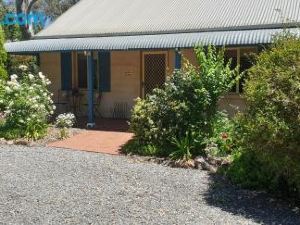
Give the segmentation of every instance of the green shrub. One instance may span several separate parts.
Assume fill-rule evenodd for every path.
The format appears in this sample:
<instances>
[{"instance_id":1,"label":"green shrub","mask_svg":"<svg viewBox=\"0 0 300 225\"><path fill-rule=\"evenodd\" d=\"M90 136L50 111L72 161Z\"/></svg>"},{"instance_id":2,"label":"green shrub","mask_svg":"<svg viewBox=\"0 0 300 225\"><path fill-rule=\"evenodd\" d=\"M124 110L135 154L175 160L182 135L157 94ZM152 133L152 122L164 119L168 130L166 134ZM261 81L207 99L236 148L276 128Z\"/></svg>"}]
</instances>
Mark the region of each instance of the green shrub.
<instances>
[{"instance_id":1,"label":"green shrub","mask_svg":"<svg viewBox=\"0 0 300 225\"><path fill-rule=\"evenodd\" d=\"M6 63L7 61L7 54L4 48L4 43L5 41L3 29L0 26L0 79L7 79Z\"/></svg>"},{"instance_id":2,"label":"green shrub","mask_svg":"<svg viewBox=\"0 0 300 225\"><path fill-rule=\"evenodd\" d=\"M288 33L285 33L276 37L273 44L270 49L260 54L257 58L254 67L249 70L249 77L244 88L246 101L248 102L248 111L243 115L237 116L236 120L235 131L236 137L239 147L239 155L234 162L228 173L232 179L246 186L262 188L266 188L275 192L287 192L291 195L300 197L300 118L300 39Z\"/></svg>"},{"instance_id":3,"label":"green shrub","mask_svg":"<svg viewBox=\"0 0 300 225\"><path fill-rule=\"evenodd\" d=\"M220 96L227 92L235 84L237 75L237 70L231 70L230 66L231 62L224 63L224 48L218 51L214 46L209 46L207 50L201 47L195 49L199 67L186 63L183 69L175 71L171 77L167 80L163 89L155 89L152 94L143 99L138 99L136 105L133 110L130 126L135 135L138 142L144 145L154 145L165 152L159 152L168 156L176 151L178 145L173 143L175 138L179 144L185 142L186 136L188 136L189 147L192 151L192 155L201 153L204 148L204 140L212 135L212 122L217 112L217 106Z\"/></svg>"},{"instance_id":4,"label":"green shrub","mask_svg":"<svg viewBox=\"0 0 300 225\"><path fill-rule=\"evenodd\" d=\"M274 194L279 194L283 196L294 197L299 198L300 174L300 168L299 161L293 159L289 157L280 157L269 154L262 153L258 154L256 152L239 150L235 152L233 164L230 167L226 172L226 173L231 179L234 182L241 185L242 187L254 189L265 189Z\"/></svg>"},{"instance_id":5,"label":"green shrub","mask_svg":"<svg viewBox=\"0 0 300 225\"><path fill-rule=\"evenodd\" d=\"M15 75L12 75L10 81L2 80L0 82L0 109L4 114L5 122L0 128L0 133L2 137L9 139L14 139L19 137L23 137L37 139L45 135L47 127L47 123L50 115L53 114L54 107L50 92L46 89L50 82L42 73L35 75L27 72L27 66L20 66L21 74L19 76Z\"/></svg>"},{"instance_id":6,"label":"green shrub","mask_svg":"<svg viewBox=\"0 0 300 225\"><path fill-rule=\"evenodd\" d=\"M21 74L22 72L19 67L22 65L24 65L28 67L28 71L30 71L35 74L37 74L39 71L38 60L36 56L20 55L9 55L7 61L7 66L8 74Z\"/></svg>"}]
</instances>

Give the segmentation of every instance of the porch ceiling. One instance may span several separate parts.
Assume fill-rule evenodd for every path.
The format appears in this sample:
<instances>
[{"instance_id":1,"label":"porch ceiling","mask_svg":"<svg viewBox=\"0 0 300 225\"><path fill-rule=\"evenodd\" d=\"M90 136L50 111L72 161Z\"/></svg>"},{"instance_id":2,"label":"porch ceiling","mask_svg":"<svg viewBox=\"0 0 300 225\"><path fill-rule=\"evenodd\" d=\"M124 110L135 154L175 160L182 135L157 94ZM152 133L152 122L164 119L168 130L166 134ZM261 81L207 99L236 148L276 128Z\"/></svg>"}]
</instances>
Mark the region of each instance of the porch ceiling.
<instances>
[{"instance_id":1,"label":"porch ceiling","mask_svg":"<svg viewBox=\"0 0 300 225\"><path fill-rule=\"evenodd\" d=\"M159 49L182 48L189 48L200 44L205 45L212 44L218 46L226 46L249 45L266 44L271 43L273 35L283 30L281 29L259 29L257 30L225 31L189 33L166 34L148 35L124 36L100 37L74 38L46 39L39 39L26 41L7 43L5 45L5 49L10 53L31 53L44 52L67 51L101 50L124 50L147 49ZM290 30L295 33L300 34L300 30L295 28Z\"/></svg>"}]
</instances>

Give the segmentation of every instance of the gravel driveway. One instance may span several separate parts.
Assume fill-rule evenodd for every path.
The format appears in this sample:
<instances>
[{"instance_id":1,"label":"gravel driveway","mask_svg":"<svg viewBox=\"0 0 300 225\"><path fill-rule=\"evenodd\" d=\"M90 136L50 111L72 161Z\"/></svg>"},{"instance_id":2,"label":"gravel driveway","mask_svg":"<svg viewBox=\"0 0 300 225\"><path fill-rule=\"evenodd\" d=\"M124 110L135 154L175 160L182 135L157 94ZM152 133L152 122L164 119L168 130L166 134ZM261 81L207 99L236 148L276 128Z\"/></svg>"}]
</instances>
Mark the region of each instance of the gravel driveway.
<instances>
[{"instance_id":1,"label":"gravel driveway","mask_svg":"<svg viewBox=\"0 0 300 225\"><path fill-rule=\"evenodd\" d=\"M0 146L0 224L35 224L42 225L51 224L56 225L65 224L204 224L262 224L275 225L279 224L290 225L300 224L300 215L293 209L284 204L271 199L267 195L240 190L228 184L219 178L197 170L174 169L154 164L136 162L132 159L120 156L114 156L47 148L31 148L11 146Z\"/></svg>"}]
</instances>

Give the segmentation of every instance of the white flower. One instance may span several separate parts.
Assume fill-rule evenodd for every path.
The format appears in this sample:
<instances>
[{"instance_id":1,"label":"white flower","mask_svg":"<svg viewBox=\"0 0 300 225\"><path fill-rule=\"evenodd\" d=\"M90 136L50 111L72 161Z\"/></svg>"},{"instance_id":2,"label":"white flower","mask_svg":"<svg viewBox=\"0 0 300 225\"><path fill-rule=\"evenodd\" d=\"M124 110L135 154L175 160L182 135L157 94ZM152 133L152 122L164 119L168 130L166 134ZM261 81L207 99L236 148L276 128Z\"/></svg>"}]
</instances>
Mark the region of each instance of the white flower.
<instances>
[{"instance_id":1,"label":"white flower","mask_svg":"<svg viewBox=\"0 0 300 225\"><path fill-rule=\"evenodd\" d=\"M10 76L11 81L15 82L18 78L19 77L15 74L14 74Z\"/></svg>"},{"instance_id":2,"label":"white flower","mask_svg":"<svg viewBox=\"0 0 300 225\"><path fill-rule=\"evenodd\" d=\"M51 83L52 82L48 79L45 79L45 83L46 85L50 85Z\"/></svg>"},{"instance_id":3,"label":"white flower","mask_svg":"<svg viewBox=\"0 0 300 225\"><path fill-rule=\"evenodd\" d=\"M45 78L45 77L42 72L39 72L38 74L41 79L44 80Z\"/></svg>"},{"instance_id":4,"label":"white flower","mask_svg":"<svg viewBox=\"0 0 300 225\"><path fill-rule=\"evenodd\" d=\"M75 117L74 114L70 113L66 113L68 114L60 114L56 119L56 126L60 128L69 128L73 126L75 121Z\"/></svg>"},{"instance_id":5,"label":"white flower","mask_svg":"<svg viewBox=\"0 0 300 225\"><path fill-rule=\"evenodd\" d=\"M6 92L8 93L12 92L12 89L10 87L6 86L5 89Z\"/></svg>"},{"instance_id":6,"label":"white flower","mask_svg":"<svg viewBox=\"0 0 300 225\"><path fill-rule=\"evenodd\" d=\"M17 84L13 86L13 90L19 90L21 86L18 84Z\"/></svg>"},{"instance_id":7,"label":"white flower","mask_svg":"<svg viewBox=\"0 0 300 225\"><path fill-rule=\"evenodd\" d=\"M29 68L25 65L20 65L19 68L20 70L25 71Z\"/></svg>"},{"instance_id":8,"label":"white flower","mask_svg":"<svg viewBox=\"0 0 300 225\"><path fill-rule=\"evenodd\" d=\"M28 74L29 79L32 81L34 79L34 75L32 74Z\"/></svg>"}]
</instances>

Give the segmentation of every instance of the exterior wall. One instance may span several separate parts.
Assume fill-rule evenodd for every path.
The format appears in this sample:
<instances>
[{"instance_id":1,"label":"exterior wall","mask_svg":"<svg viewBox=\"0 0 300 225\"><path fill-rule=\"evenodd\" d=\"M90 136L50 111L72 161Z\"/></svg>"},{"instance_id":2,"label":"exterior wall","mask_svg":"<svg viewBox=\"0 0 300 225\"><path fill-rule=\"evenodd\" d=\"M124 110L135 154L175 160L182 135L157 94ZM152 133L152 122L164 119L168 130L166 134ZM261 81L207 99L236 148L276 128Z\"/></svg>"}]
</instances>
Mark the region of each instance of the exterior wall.
<instances>
[{"instance_id":1,"label":"exterior wall","mask_svg":"<svg viewBox=\"0 0 300 225\"><path fill-rule=\"evenodd\" d=\"M50 88L50 90L54 95L54 102L57 98L58 92L61 88L61 74L60 57L60 53L41 53L40 56L40 68L41 70L48 78L52 82L49 88Z\"/></svg>"},{"instance_id":2,"label":"exterior wall","mask_svg":"<svg viewBox=\"0 0 300 225\"><path fill-rule=\"evenodd\" d=\"M115 108L124 105L126 112L126 117L129 118L131 110L134 105L134 100L140 96L141 91L140 87L141 81L141 53L138 51L117 51L111 53L111 92L103 93L103 98L101 104L101 109L103 117L113 117L113 112L120 110Z\"/></svg>"},{"instance_id":3,"label":"exterior wall","mask_svg":"<svg viewBox=\"0 0 300 225\"><path fill-rule=\"evenodd\" d=\"M114 117L114 111L119 111L118 107L125 108L125 113L127 118L130 118L131 111L135 103L135 99L143 96L142 83L143 70L142 59L143 53L147 53L149 51L115 51L111 53L111 92L103 93L103 96L101 104L101 112L104 117ZM175 51L169 50L170 51L165 51L167 59L167 75L171 74L174 70L175 58Z\"/></svg>"},{"instance_id":4,"label":"exterior wall","mask_svg":"<svg viewBox=\"0 0 300 225\"><path fill-rule=\"evenodd\" d=\"M195 49L182 49L181 52L183 60L183 63L186 58L192 65L197 66L198 66L197 60L196 57L194 50Z\"/></svg>"},{"instance_id":5,"label":"exterior wall","mask_svg":"<svg viewBox=\"0 0 300 225\"><path fill-rule=\"evenodd\" d=\"M171 75L173 72L175 68L175 50L171 50L167 51L167 58L168 56L167 61L168 59L167 68L167 76Z\"/></svg>"},{"instance_id":6,"label":"exterior wall","mask_svg":"<svg viewBox=\"0 0 300 225\"><path fill-rule=\"evenodd\" d=\"M130 112L134 105L135 99L142 96L142 76L143 72L142 61L143 51L115 51L111 53L111 92L102 93L101 108L101 115L107 118L114 117L114 113L123 110L123 114L128 118L130 117ZM40 53L41 70L52 82L50 90L54 95L54 101L57 102L58 98L61 98L59 91L61 88L61 76L60 53ZM226 110L230 115L234 115L238 111L244 111L246 106L245 102L238 93L230 93L222 98L219 104L221 110ZM167 75L171 75L174 69L175 63L175 50L164 51L167 57ZM198 66L195 54L193 49L182 49L181 52L184 58L194 65ZM74 52L73 57L73 87L77 87L77 74L76 55ZM87 98L86 96L87 90L81 90L81 93L83 93L82 102L83 107L82 114L86 114L86 103ZM248 49L245 51L249 51L252 49ZM98 54L94 54L95 58Z\"/></svg>"}]
</instances>

